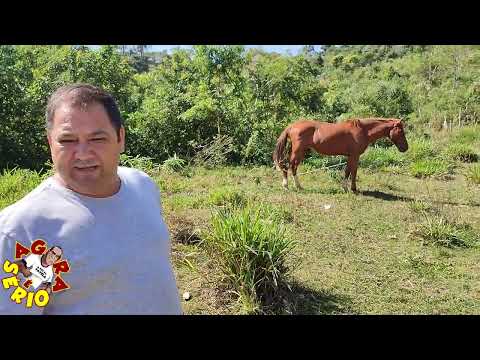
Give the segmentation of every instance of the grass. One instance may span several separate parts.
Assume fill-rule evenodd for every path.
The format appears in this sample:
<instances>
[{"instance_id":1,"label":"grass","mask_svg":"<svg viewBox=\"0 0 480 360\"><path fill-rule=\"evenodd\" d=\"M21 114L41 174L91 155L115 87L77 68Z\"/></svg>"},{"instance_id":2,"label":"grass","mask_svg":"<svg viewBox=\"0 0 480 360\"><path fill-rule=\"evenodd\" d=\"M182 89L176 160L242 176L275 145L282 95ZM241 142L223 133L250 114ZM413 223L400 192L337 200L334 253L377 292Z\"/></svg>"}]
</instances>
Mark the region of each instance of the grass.
<instances>
[{"instance_id":1,"label":"grass","mask_svg":"<svg viewBox=\"0 0 480 360\"><path fill-rule=\"evenodd\" d=\"M186 160L179 158L175 153L174 156L167 159L163 162L162 169L168 172L180 172L184 169L186 164L187 164Z\"/></svg>"},{"instance_id":2,"label":"grass","mask_svg":"<svg viewBox=\"0 0 480 360\"><path fill-rule=\"evenodd\" d=\"M445 153L446 157L452 160L457 160L463 162L478 162L478 155L472 147L468 145L461 143L452 143L445 149Z\"/></svg>"},{"instance_id":3,"label":"grass","mask_svg":"<svg viewBox=\"0 0 480 360\"><path fill-rule=\"evenodd\" d=\"M477 126L469 126L459 129L453 136L453 141L460 143L467 144L472 144L476 142L480 142L480 136L479 127Z\"/></svg>"},{"instance_id":4,"label":"grass","mask_svg":"<svg viewBox=\"0 0 480 360\"><path fill-rule=\"evenodd\" d=\"M39 185L43 178L41 174L37 172L25 169L11 169L9 170L4 170L0 178L0 209L1 209L11 204L24 196L32 189Z\"/></svg>"},{"instance_id":5,"label":"grass","mask_svg":"<svg viewBox=\"0 0 480 360\"><path fill-rule=\"evenodd\" d=\"M466 176L467 178L471 183L479 185L480 183L480 165L474 165L467 171Z\"/></svg>"},{"instance_id":6,"label":"grass","mask_svg":"<svg viewBox=\"0 0 480 360\"><path fill-rule=\"evenodd\" d=\"M419 228L418 233L425 241L432 244L451 248L456 247L478 247L480 239L470 225L461 224L457 224L442 217L434 217L432 218L427 218L425 223L421 224Z\"/></svg>"},{"instance_id":7,"label":"grass","mask_svg":"<svg viewBox=\"0 0 480 360\"><path fill-rule=\"evenodd\" d=\"M428 212L433 210L433 206L427 202L426 201L418 200L414 200L409 202L409 207L413 212L417 213L421 213Z\"/></svg>"},{"instance_id":8,"label":"grass","mask_svg":"<svg viewBox=\"0 0 480 360\"><path fill-rule=\"evenodd\" d=\"M410 166L410 174L415 177L419 178L423 178L433 176L439 176L451 174L452 170L452 164L444 160L433 158L435 159L425 159L414 161Z\"/></svg>"},{"instance_id":9,"label":"grass","mask_svg":"<svg viewBox=\"0 0 480 360\"><path fill-rule=\"evenodd\" d=\"M237 190L231 187L223 187L214 189L209 193L208 202L209 204L219 206L242 206L246 204L247 200L243 192Z\"/></svg>"},{"instance_id":10,"label":"grass","mask_svg":"<svg viewBox=\"0 0 480 360\"><path fill-rule=\"evenodd\" d=\"M380 169L385 168L391 166L400 166L405 163L405 159L403 155L394 147L383 148L381 147L371 147L361 156L359 166L362 167L372 169Z\"/></svg>"}]
</instances>

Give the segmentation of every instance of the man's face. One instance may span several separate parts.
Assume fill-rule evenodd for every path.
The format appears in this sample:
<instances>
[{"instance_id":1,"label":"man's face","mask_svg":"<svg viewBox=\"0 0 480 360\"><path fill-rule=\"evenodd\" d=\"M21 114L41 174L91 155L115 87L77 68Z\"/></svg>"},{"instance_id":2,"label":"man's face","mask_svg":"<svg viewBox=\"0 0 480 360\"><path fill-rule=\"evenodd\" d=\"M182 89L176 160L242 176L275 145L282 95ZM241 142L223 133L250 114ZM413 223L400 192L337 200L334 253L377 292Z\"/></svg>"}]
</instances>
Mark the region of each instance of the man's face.
<instances>
[{"instance_id":1,"label":"man's face","mask_svg":"<svg viewBox=\"0 0 480 360\"><path fill-rule=\"evenodd\" d=\"M53 265L61 256L61 249L60 249L56 247L47 251L45 261L47 265L48 266Z\"/></svg>"},{"instance_id":2,"label":"man's face","mask_svg":"<svg viewBox=\"0 0 480 360\"><path fill-rule=\"evenodd\" d=\"M93 103L84 108L64 103L55 112L48 135L48 140L50 147L52 159L56 171L56 175L68 188L85 195L102 197L113 195L117 188L117 168L120 154L124 149L124 140L125 135L123 126L120 130L120 139L118 139L117 134L105 110L101 104Z\"/></svg>"}]
</instances>

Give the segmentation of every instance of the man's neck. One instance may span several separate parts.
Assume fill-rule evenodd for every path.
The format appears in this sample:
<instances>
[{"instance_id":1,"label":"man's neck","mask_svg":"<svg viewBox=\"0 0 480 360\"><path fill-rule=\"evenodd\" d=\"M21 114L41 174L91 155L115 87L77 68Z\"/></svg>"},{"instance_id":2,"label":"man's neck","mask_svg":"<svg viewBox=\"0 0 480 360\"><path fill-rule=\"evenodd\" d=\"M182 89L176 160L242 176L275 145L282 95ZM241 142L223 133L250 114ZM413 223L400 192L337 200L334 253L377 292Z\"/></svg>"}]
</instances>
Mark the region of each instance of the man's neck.
<instances>
[{"instance_id":1,"label":"man's neck","mask_svg":"<svg viewBox=\"0 0 480 360\"><path fill-rule=\"evenodd\" d=\"M103 198L112 196L116 194L120 190L121 186L121 178L117 175L112 179L112 183L105 186L104 185L104 189L99 190L95 190L95 192L89 191L83 191L70 185L57 173L54 175L54 179L62 186L74 192L84 196L96 198Z\"/></svg>"}]
</instances>

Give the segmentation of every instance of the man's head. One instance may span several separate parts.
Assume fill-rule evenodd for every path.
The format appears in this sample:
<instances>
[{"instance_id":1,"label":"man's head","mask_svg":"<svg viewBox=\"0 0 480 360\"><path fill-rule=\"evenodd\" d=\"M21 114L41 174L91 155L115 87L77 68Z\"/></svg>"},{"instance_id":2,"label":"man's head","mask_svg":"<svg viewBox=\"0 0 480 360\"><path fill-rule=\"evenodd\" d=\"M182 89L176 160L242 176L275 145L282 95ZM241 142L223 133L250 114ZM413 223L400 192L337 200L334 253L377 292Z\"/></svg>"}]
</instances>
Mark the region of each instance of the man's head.
<instances>
[{"instance_id":1,"label":"man's head","mask_svg":"<svg viewBox=\"0 0 480 360\"><path fill-rule=\"evenodd\" d=\"M48 102L46 116L47 136L56 173L56 177L67 187L82 194L97 197L110 196L118 190L118 183L117 170L120 153L124 150L125 134L119 110L112 96L99 88L86 84L74 84L61 87L53 93Z\"/></svg>"},{"instance_id":2,"label":"man's head","mask_svg":"<svg viewBox=\"0 0 480 360\"><path fill-rule=\"evenodd\" d=\"M45 253L45 262L47 265L48 266L52 265L62 257L63 251L59 246L55 246L51 248Z\"/></svg>"}]
</instances>

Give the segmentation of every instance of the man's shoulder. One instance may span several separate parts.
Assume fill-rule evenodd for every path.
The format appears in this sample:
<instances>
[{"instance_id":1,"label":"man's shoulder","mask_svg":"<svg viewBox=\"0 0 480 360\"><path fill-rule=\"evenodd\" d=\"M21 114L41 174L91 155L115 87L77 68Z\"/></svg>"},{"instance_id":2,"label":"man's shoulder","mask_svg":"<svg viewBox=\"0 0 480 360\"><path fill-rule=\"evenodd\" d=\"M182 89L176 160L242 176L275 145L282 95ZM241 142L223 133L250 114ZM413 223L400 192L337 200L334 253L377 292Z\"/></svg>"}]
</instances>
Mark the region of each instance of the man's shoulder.
<instances>
[{"instance_id":1,"label":"man's shoulder","mask_svg":"<svg viewBox=\"0 0 480 360\"><path fill-rule=\"evenodd\" d=\"M12 231L19 226L31 224L37 220L51 213L53 208L63 200L62 196L52 188L49 178L47 179L22 198L0 211L0 231L8 235Z\"/></svg>"},{"instance_id":2,"label":"man's shoulder","mask_svg":"<svg viewBox=\"0 0 480 360\"><path fill-rule=\"evenodd\" d=\"M124 180L133 185L143 185L147 184L152 185L156 185L155 181L147 174L139 169L127 167L122 167L118 166L118 173L121 179Z\"/></svg>"}]
</instances>

